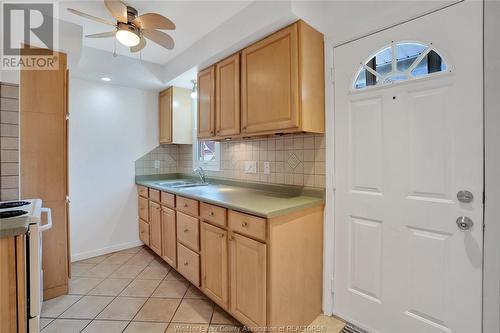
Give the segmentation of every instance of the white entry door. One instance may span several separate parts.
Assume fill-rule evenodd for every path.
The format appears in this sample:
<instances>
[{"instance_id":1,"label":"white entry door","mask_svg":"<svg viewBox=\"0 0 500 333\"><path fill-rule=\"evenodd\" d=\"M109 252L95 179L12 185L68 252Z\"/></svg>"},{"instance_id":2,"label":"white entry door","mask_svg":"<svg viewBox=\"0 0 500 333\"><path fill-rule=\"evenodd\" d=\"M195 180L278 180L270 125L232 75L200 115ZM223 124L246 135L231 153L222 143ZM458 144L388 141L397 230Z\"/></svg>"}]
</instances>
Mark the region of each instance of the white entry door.
<instances>
[{"instance_id":1,"label":"white entry door","mask_svg":"<svg viewBox=\"0 0 500 333\"><path fill-rule=\"evenodd\" d=\"M481 332L483 201L482 32L481 2L467 1L338 47L334 51L335 95L335 237L334 313L368 331L386 333ZM426 74L432 64L431 54L441 62L436 73ZM467 191L474 196L471 202L467 192L462 192L461 201L457 197L458 191ZM411 59L425 61L420 65L413 65Z\"/></svg>"}]
</instances>

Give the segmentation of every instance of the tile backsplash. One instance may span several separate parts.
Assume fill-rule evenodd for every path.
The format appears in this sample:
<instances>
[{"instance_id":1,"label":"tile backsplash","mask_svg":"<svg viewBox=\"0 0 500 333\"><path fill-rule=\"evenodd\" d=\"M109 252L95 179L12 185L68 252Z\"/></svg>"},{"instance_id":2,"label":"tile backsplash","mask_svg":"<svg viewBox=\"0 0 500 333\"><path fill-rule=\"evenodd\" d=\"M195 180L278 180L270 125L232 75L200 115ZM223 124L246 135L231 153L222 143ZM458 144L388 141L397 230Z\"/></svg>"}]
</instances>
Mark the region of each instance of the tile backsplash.
<instances>
[{"instance_id":1,"label":"tile backsplash","mask_svg":"<svg viewBox=\"0 0 500 333\"><path fill-rule=\"evenodd\" d=\"M221 142L220 171L207 171L207 176L234 180L278 184L284 184L325 188L325 162L326 148L324 135L298 134L279 137L272 137L227 141ZM146 175L172 173L191 173L193 168L192 161L192 145L164 145L156 148L135 162L136 175ZM244 169L245 161L257 161L257 173L245 173ZM271 169L269 174L264 174L264 164L267 160ZM154 166L155 160L159 161L159 169Z\"/></svg>"},{"instance_id":2,"label":"tile backsplash","mask_svg":"<svg viewBox=\"0 0 500 333\"><path fill-rule=\"evenodd\" d=\"M19 89L18 85L0 83L0 199L2 201L19 199L19 108Z\"/></svg>"}]
</instances>

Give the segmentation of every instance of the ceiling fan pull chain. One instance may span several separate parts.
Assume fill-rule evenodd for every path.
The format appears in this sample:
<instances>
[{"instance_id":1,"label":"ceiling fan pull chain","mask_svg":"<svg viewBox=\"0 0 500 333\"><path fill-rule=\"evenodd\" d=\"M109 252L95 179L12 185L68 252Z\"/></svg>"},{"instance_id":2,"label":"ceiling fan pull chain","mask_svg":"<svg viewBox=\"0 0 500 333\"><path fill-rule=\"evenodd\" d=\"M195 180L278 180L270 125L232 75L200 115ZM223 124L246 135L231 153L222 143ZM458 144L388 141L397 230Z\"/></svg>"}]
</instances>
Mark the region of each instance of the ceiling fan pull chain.
<instances>
[{"instance_id":1,"label":"ceiling fan pull chain","mask_svg":"<svg viewBox=\"0 0 500 333\"><path fill-rule=\"evenodd\" d=\"M114 46L113 57L117 57L116 48L116 38L114 41Z\"/></svg>"}]
</instances>

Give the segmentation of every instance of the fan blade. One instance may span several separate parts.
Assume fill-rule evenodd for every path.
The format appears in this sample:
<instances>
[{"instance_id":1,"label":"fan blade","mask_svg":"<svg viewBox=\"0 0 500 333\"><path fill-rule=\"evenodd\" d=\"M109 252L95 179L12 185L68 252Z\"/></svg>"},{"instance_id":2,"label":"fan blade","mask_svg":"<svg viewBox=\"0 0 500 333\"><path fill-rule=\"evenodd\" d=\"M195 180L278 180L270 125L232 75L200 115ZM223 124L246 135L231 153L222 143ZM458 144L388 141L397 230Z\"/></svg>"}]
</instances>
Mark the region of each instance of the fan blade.
<instances>
[{"instance_id":1,"label":"fan blade","mask_svg":"<svg viewBox=\"0 0 500 333\"><path fill-rule=\"evenodd\" d=\"M159 14L155 13L147 13L137 17L137 18L132 21L132 23L141 29L146 29L153 30L151 29L170 30L174 30L176 27L174 23L169 19Z\"/></svg>"},{"instance_id":2,"label":"fan blade","mask_svg":"<svg viewBox=\"0 0 500 333\"><path fill-rule=\"evenodd\" d=\"M133 47L130 47L130 51L131 53L135 53L141 51L146 45L146 40L142 35L139 44Z\"/></svg>"},{"instance_id":3,"label":"fan blade","mask_svg":"<svg viewBox=\"0 0 500 333\"><path fill-rule=\"evenodd\" d=\"M108 10L114 18L115 18L120 22L124 23L128 23L127 7L125 4L118 0L104 0L105 5Z\"/></svg>"},{"instance_id":4,"label":"fan blade","mask_svg":"<svg viewBox=\"0 0 500 333\"><path fill-rule=\"evenodd\" d=\"M98 33L87 35L84 37L91 38L101 38L114 37L116 33L116 31L112 31L108 32Z\"/></svg>"},{"instance_id":5,"label":"fan blade","mask_svg":"<svg viewBox=\"0 0 500 333\"><path fill-rule=\"evenodd\" d=\"M71 8L67 8L68 11L74 14L91 20L101 23L113 26L116 26L116 24L112 22L95 16L87 14L77 10Z\"/></svg>"},{"instance_id":6,"label":"fan blade","mask_svg":"<svg viewBox=\"0 0 500 333\"><path fill-rule=\"evenodd\" d=\"M169 49L173 49L175 44L173 38L167 34L163 32L161 32L157 30L143 30L143 33L145 37L149 39L163 47Z\"/></svg>"}]
</instances>

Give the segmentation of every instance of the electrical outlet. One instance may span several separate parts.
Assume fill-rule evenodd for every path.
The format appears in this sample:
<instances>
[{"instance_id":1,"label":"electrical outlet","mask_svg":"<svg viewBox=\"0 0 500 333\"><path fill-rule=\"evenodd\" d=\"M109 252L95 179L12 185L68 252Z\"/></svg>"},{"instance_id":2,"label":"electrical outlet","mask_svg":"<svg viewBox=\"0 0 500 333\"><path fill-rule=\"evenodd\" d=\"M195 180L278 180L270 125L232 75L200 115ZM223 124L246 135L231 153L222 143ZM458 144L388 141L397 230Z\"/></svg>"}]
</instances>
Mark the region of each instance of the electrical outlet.
<instances>
[{"instance_id":1,"label":"electrical outlet","mask_svg":"<svg viewBox=\"0 0 500 333\"><path fill-rule=\"evenodd\" d=\"M159 160L155 160L154 163L154 167L155 169L159 169L160 167L160 161Z\"/></svg>"},{"instance_id":2,"label":"electrical outlet","mask_svg":"<svg viewBox=\"0 0 500 333\"><path fill-rule=\"evenodd\" d=\"M268 161L264 161L264 174L268 174L266 175L270 174L270 162Z\"/></svg>"},{"instance_id":3,"label":"electrical outlet","mask_svg":"<svg viewBox=\"0 0 500 333\"><path fill-rule=\"evenodd\" d=\"M257 165L256 161L245 161L244 168L244 172L247 173L257 173Z\"/></svg>"}]
</instances>

